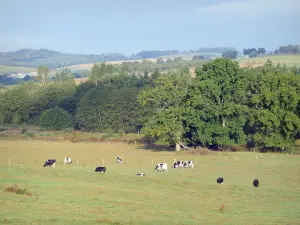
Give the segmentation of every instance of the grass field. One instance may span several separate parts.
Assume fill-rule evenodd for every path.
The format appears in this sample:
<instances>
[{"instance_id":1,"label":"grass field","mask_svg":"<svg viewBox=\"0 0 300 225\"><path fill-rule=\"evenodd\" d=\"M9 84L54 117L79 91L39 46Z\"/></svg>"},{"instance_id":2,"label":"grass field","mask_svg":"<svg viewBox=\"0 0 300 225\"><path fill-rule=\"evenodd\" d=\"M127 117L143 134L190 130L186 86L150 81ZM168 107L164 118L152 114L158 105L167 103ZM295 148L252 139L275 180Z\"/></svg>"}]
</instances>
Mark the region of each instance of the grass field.
<instances>
[{"instance_id":1,"label":"grass field","mask_svg":"<svg viewBox=\"0 0 300 225\"><path fill-rule=\"evenodd\" d=\"M239 59L238 61L241 67L248 67L246 66L257 67L261 66L268 61L269 58L273 63L275 65L278 63L282 64L287 63L285 64L289 67L296 66L300 66L300 54L296 54L298 55L280 55L268 56L252 58L248 58Z\"/></svg>"},{"instance_id":2,"label":"grass field","mask_svg":"<svg viewBox=\"0 0 300 225\"><path fill-rule=\"evenodd\" d=\"M198 156L183 153L179 155L172 152L154 152L138 146L118 143L111 144L107 143L81 143L34 141L15 141L2 139L0 143L0 174L1 178L0 205L0 223L5 224L108 224L112 225L123 224L173 224L245 224L249 225L258 224L300 224L300 157L275 154L239 153L214 153ZM179 160L196 160L195 169L172 169L171 164L175 158ZM6 186L16 184L21 188L28 188L31 196L13 193L4 191ZM169 172L154 172L155 163L166 161L169 165ZM42 168L43 162L49 158L57 158L56 168ZM103 164L103 158L108 173L94 173L95 167ZM261 187L255 189L252 185L252 178L259 178ZM72 157L73 165L63 165L63 157ZM215 180L220 176L224 177L224 185L218 185ZM116 155L123 158L124 164L115 163ZM137 177L136 172L146 172L146 177ZM11 160L9 166L8 161L9 156ZM78 157L79 164L75 163ZM223 203L224 209L220 210Z\"/></svg>"},{"instance_id":3,"label":"grass field","mask_svg":"<svg viewBox=\"0 0 300 225\"><path fill-rule=\"evenodd\" d=\"M17 72L23 73L30 72L34 72L37 70L34 68L25 67L21 67L5 66L0 66L0 73L5 73L12 72L19 73Z\"/></svg>"}]
</instances>

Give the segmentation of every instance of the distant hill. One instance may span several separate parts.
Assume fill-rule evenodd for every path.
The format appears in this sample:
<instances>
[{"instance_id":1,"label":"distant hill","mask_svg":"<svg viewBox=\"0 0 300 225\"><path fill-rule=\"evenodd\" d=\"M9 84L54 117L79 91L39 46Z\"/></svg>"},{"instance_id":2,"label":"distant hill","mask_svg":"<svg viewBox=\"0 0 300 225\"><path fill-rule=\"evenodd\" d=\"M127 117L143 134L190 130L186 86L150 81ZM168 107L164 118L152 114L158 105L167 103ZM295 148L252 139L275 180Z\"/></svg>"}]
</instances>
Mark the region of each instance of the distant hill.
<instances>
[{"instance_id":1,"label":"distant hill","mask_svg":"<svg viewBox=\"0 0 300 225\"><path fill-rule=\"evenodd\" d=\"M127 57L123 55L117 53L96 55L72 54L63 53L46 49L21 49L14 52L8 52L0 53L0 66L28 67L35 68L40 65L44 65L49 67L49 69L59 68L61 67L79 64L88 63L93 63L98 62L120 60L126 60L131 59L131 57Z\"/></svg>"},{"instance_id":2,"label":"distant hill","mask_svg":"<svg viewBox=\"0 0 300 225\"><path fill-rule=\"evenodd\" d=\"M23 67L36 68L40 65L48 66L49 69L53 69L60 68L67 66L82 64L92 64L98 62L124 61L129 60L135 60L147 58L153 58L164 57L162 58L181 56L181 57L186 54L190 55L203 54L209 54L216 55L228 50L235 49L233 48L223 47L221 48L201 48L199 49L180 52L179 50L156 50L142 51L129 57L121 54L116 53L96 55L73 54L63 53L57 51L53 51L48 49L21 49L14 52L0 52L0 66L7 66L6 70L10 67Z\"/></svg>"}]
</instances>

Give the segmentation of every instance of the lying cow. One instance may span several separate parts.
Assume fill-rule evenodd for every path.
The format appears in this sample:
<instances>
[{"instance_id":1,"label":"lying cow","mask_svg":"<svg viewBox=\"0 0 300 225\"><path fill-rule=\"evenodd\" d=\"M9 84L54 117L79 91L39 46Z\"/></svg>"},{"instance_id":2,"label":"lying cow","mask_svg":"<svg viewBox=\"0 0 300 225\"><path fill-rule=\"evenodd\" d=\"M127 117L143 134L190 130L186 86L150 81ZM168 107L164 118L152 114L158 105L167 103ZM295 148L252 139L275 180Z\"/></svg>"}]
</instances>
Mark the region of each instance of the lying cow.
<instances>
[{"instance_id":1,"label":"lying cow","mask_svg":"<svg viewBox=\"0 0 300 225\"><path fill-rule=\"evenodd\" d=\"M137 173L137 176L145 176L145 173Z\"/></svg>"},{"instance_id":2,"label":"lying cow","mask_svg":"<svg viewBox=\"0 0 300 225\"><path fill-rule=\"evenodd\" d=\"M168 173L167 163L158 163L156 166L154 171L167 171Z\"/></svg>"},{"instance_id":3,"label":"lying cow","mask_svg":"<svg viewBox=\"0 0 300 225\"><path fill-rule=\"evenodd\" d=\"M185 161L183 164L183 168L194 168L194 161Z\"/></svg>"},{"instance_id":4,"label":"lying cow","mask_svg":"<svg viewBox=\"0 0 300 225\"><path fill-rule=\"evenodd\" d=\"M44 167L48 166L49 167L53 166L53 168L55 168L56 160L57 159L49 159L47 160L46 160L43 166Z\"/></svg>"},{"instance_id":5,"label":"lying cow","mask_svg":"<svg viewBox=\"0 0 300 225\"><path fill-rule=\"evenodd\" d=\"M122 159L118 156L117 155L116 162L123 164L122 163Z\"/></svg>"},{"instance_id":6,"label":"lying cow","mask_svg":"<svg viewBox=\"0 0 300 225\"><path fill-rule=\"evenodd\" d=\"M72 164L72 159L70 158L65 158L64 160L64 164Z\"/></svg>"},{"instance_id":7,"label":"lying cow","mask_svg":"<svg viewBox=\"0 0 300 225\"><path fill-rule=\"evenodd\" d=\"M95 172L101 172L105 173L106 171L106 167L97 167L95 170Z\"/></svg>"},{"instance_id":8,"label":"lying cow","mask_svg":"<svg viewBox=\"0 0 300 225\"><path fill-rule=\"evenodd\" d=\"M175 161L172 167L173 168L180 168L181 167L182 169L184 162L182 161Z\"/></svg>"}]
</instances>

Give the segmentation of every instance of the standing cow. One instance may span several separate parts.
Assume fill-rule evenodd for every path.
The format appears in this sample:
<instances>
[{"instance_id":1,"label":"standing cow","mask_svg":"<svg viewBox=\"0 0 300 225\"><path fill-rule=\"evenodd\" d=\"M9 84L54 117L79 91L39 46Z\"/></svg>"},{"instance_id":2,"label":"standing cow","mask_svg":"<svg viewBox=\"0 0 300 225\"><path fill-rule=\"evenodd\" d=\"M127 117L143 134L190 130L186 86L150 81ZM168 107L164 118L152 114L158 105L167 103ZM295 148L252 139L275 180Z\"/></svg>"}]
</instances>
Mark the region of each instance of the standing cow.
<instances>
[{"instance_id":1,"label":"standing cow","mask_svg":"<svg viewBox=\"0 0 300 225\"><path fill-rule=\"evenodd\" d=\"M106 167L96 167L95 172L101 172L105 173L106 171Z\"/></svg>"},{"instance_id":2,"label":"standing cow","mask_svg":"<svg viewBox=\"0 0 300 225\"><path fill-rule=\"evenodd\" d=\"M116 162L123 164L122 163L122 159L118 156L117 155Z\"/></svg>"},{"instance_id":3,"label":"standing cow","mask_svg":"<svg viewBox=\"0 0 300 225\"><path fill-rule=\"evenodd\" d=\"M45 166L51 167L51 165L54 169L55 168L56 160L57 159L50 159L46 160L43 166L43 167L47 167Z\"/></svg>"},{"instance_id":4,"label":"standing cow","mask_svg":"<svg viewBox=\"0 0 300 225\"><path fill-rule=\"evenodd\" d=\"M168 173L167 163L158 163L156 166L154 171L167 171Z\"/></svg>"},{"instance_id":5,"label":"standing cow","mask_svg":"<svg viewBox=\"0 0 300 225\"><path fill-rule=\"evenodd\" d=\"M72 159L70 158L64 158L64 164L72 164Z\"/></svg>"},{"instance_id":6,"label":"standing cow","mask_svg":"<svg viewBox=\"0 0 300 225\"><path fill-rule=\"evenodd\" d=\"M194 161L185 161L183 165L183 168L194 168Z\"/></svg>"}]
</instances>

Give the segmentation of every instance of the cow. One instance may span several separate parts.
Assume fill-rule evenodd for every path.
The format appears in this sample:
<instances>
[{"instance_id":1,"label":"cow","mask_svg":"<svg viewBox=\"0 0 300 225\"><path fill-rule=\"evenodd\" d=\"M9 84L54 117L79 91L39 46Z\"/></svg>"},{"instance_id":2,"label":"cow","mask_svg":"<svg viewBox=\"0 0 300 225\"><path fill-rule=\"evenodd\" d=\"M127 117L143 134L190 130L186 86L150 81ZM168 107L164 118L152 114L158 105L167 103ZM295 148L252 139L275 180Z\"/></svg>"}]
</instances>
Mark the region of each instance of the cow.
<instances>
[{"instance_id":1,"label":"cow","mask_svg":"<svg viewBox=\"0 0 300 225\"><path fill-rule=\"evenodd\" d=\"M96 167L95 172L101 172L105 173L106 171L106 167Z\"/></svg>"},{"instance_id":2,"label":"cow","mask_svg":"<svg viewBox=\"0 0 300 225\"><path fill-rule=\"evenodd\" d=\"M254 179L253 181L253 185L254 187L258 187L259 185L259 180L258 179Z\"/></svg>"},{"instance_id":3,"label":"cow","mask_svg":"<svg viewBox=\"0 0 300 225\"><path fill-rule=\"evenodd\" d=\"M181 167L182 169L184 162L182 161L175 161L172 167L173 168L180 168Z\"/></svg>"},{"instance_id":4,"label":"cow","mask_svg":"<svg viewBox=\"0 0 300 225\"><path fill-rule=\"evenodd\" d=\"M217 180L218 185L219 184L223 184L224 180L222 177L219 177Z\"/></svg>"},{"instance_id":5,"label":"cow","mask_svg":"<svg viewBox=\"0 0 300 225\"><path fill-rule=\"evenodd\" d=\"M183 164L183 168L194 168L194 161L185 161Z\"/></svg>"},{"instance_id":6,"label":"cow","mask_svg":"<svg viewBox=\"0 0 300 225\"><path fill-rule=\"evenodd\" d=\"M44 167L48 166L49 167L53 166L53 168L55 168L56 160L57 159L49 159L47 160L46 160L43 166Z\"/></svg>"},{"instance_id":7,"label":"cow","mask_svg":"<svg viewBox=\"0 0 300 225\"><path fill-rule=\"evenodd\" d=\"M72 159L70 158L64 158L64 164L72 164Z\"/></svg>"},{"instance_id":8,"label":"cow","mask_svg":"<svg viewBox=\"0 0 300 225\"><path fill-rule=\"evenodd\" d=\"M118 156L117 155L116 162L123 164L122 163L122 159Z\"/></svg>"},{"instance_id":9,"label":"cow","mask_svg":"<svg viewBox=\"0 0 300 225\"><path fill-rule=\"evenodd\" d=\"M145 173L137 173L137 176L145 176Z\"/></svg>"},{"instance_id":10,"label":"cow","mask_svg":"<svg viewBox=\"0 0 300 225\"><path fill-rule=\"evenodd\" d=\"M154 171L167 171L168 173L167 163L158 163L156 166Z\"/></svg>"}]
</instances>

